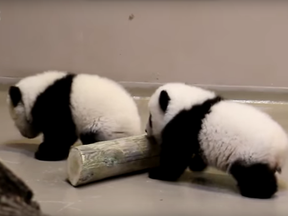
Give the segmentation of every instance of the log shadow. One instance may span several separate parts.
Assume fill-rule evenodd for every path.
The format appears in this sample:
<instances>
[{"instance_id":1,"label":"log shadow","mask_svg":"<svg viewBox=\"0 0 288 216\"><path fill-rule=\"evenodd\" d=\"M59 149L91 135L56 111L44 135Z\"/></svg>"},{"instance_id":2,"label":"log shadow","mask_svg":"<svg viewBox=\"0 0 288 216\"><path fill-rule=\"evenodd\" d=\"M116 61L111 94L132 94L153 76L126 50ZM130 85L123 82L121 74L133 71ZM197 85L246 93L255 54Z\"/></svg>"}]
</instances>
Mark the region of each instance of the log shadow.
<instances>
[{"instance_id":1,"label":"log shadow","mask_svg":"<svg viewBox=\"0 0 288 216\"><path fill-rule=\"evenodd\" d=\"M19 142L20 141L10 141L12 142L1 144L0 147L0 151L4 151L14 153L19 153L29 157L34 157L34 154L37 150L39 145L34 142L33 144L31 141L31 143L23 141Z\"/></svg>"},{"instance_id":2,"label":"log shadow","mask_svg":"<svg viewBox=\"0 0 288 216\"><path fill-rule=\"evenodd\" d=\"M139 175L143 175L143 174L147 173L147 179L148 177L148 169L143 170L137 171L136 171L129 173L116 176L106 178L92 182L86 183L82 185L76 186L75 187L75 188L79 188L80 189L92 186L99 185L109 182L116 181L114 180L119 180L127 178L132 177ZM71 185L73 187L71 183L69 181L67 177L65 180L67 184Z\"/></svg>"},{"instance_id":3,"label":"log shadow","mask_svg":"<svg viewBox=\"0 0 288 216\"><path fill-rule=\"evenodd\" d=\"M216 193L229 194L235 196L241 196L237 187L237 184L234 178L230 175L219 171L214 169L208 169L207 171L200 173L192 172L188 170L182 175L178 181L172 182L160 181L164 184L168 184L181 187L185 187L192 188L196 190L203 190L209 192ZM82 185L76 186L75 188L84 188L96 185L100 187L102 183L103 184L111 182L116 180L120 180L134 176L140 175L144 175L144 178L148 179L148 173L149 169L145 170L137 171L130 173L104 179ZM279 191L275 196L280 192L286 190L286 184L278 178L279 187ZM67 179L65 181L73 187ZM149 179L152 181L157 181L159 180L155 180Z\"/></svg>"}]
</instances>

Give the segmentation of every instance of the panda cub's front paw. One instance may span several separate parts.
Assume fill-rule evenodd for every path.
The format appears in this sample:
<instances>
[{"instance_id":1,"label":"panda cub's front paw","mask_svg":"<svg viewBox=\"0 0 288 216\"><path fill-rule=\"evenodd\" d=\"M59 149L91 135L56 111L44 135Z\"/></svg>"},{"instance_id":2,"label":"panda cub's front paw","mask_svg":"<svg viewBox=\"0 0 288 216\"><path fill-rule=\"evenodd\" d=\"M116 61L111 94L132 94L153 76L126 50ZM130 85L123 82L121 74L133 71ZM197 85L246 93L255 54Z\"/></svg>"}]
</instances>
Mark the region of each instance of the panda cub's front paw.
<instances>
[{"instance_id":1,"label":"panda cub's front paw","mask_svg":"<svg viewBox=\"0 0 288 216\"><path fill-rule=\"evenodd\" d=\"M43 161L47 161L46 158L48 157L46 155L41 153L42 152L38 150L38 151L35 152L34 157L35 159Z\"/></svg>"},{"instance_id":2,"label":"panda cub's front paw","mask_svg":"<svg viewBox=\"0 0 288 216\"><path fill-rule=\"evenodd\" d=\"M203 172L208 166L203 160L200 155L193 155L195 156L191 158L189 164L189 169L194 172Z\"/></svg>"},{"instance_id":3,"label":"panda cub's front paw","mask_svg":"<svg viewBox=\"0 0 288 216\"><path fill-rule=\"evenodd\" d=\"M67 159L68 155L66 154L62 154L50 152L40 151L39 150L34 154L34 158L38 160L45 161L59 161Z\"/></svg>"},{"instance_id":4,"label":"panda cub's front paw","mask_svg":"<svg viewBox=\"0 0 288 216\"><path fill-rule=\"evenodd\" d=\"M149 172L149 178L154 179L165 181L176 181L178 178L178 176L174 175L173 172L165 171L159 167L158 167L151 169Z\"/></svg>"},{"instance_id":5,"label":"panda cub's front paw","mask_svg":"<svg viewBox=\"0 0 288 216\"><path fill-rule=\"evenodd\" d=\"M148 177L152 179L157 179L161 180L161 171L159 167L155 167L157 168L152 168L149 172L149 173Z\"/></svg>"}]
</instances>

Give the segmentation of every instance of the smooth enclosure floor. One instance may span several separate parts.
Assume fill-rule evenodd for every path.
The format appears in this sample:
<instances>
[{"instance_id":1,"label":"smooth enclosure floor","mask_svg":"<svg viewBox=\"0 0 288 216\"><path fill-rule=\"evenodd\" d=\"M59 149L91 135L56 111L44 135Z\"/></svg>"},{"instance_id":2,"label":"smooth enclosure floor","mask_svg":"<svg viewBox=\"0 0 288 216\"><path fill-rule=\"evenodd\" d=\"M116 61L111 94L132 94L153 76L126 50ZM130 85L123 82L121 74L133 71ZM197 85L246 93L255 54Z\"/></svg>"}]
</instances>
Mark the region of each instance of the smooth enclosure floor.
<instances>
[{"instance_id":1,"label":"smooth enclosure floor","mask_svg":"<svg viewBox=\"0 0 288 216\"><path fill-rule=\"evenodd\" d=\"M262 200L243 198L237 191L235 181L229 176L215 170L211 169L202 174L197 175L187 171L178 182L170 183L149 179L146 173L125 176L94 183L77 188L72 187L66 180L66 161L56 162L46 162L34 160L33 155L42 137L32 140L23 139L14 126L6 106L6 92L1 89L0 94L0 159L32 188L35 194L35 198L40 204L43 212L53 216L59 215L64 216L90 216L99 215L103 216L118 215L132 216L163 215L168 216L207 215L276 215L288 215L288 163L279 177L280 190L274 199ZM288 131L288 104L283 103L279 104L254 104L273 116L284 128ZM139 107L144 127L148 115L147 108L147 98L143 97L136 98Z\"/></svg>"}]
</instances>

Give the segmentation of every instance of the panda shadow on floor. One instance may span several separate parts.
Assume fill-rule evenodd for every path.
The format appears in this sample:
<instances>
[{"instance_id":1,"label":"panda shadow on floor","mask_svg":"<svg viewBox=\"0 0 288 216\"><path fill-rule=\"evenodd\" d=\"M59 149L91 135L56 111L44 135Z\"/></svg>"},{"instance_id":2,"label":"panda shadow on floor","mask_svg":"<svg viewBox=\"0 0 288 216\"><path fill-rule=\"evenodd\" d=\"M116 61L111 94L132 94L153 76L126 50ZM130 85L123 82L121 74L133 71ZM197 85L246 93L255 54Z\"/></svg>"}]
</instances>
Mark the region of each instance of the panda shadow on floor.
<instances>
[{"instance_id":1,"label":"panda shadow on floor","mask_svg":"<svg viewBox=\"0 0 288 216\"><path fill-rule=\"evenodd\" d=\"M37 138L26 140L27 139L11 140L0 145L0 150L8 151L10 152L23 154L29 157L34 158L35 152L37 152L38 148L42 141L40 140L42 139L41 137L37 137ZM78 141L80 140L78 140L70 147L72 148L78 146L83 144Z\"/></svg>"},{"instance_id":2,"label":"panda shadow on floor","mask_svg":"<svg viewBox=\"0 0 288 216\"><path fill-rule=\"evenodd\" d=\"M1 144L0 146L0 150L3 150L15 153L19 153L29 157L34 158L34 155L38 148L41 141L37 140L28 140L30 141L22 140L14 140Z\"/></svg>"},{"instance_id":3,"label":"panda shadow on floor","mask_svg":"<svg viewBox=\"0 0 288 216\"><path fill-rule=\"evenodd\" d=\"M193 172L189 170L186 170L183 174L178 181L178 182L182 183L186 186L188 186L196 189L205 190L212 192L215 192L220 193L218 192L233 194L239 194L238 187L237 189L237 184L233 177L225 173L218 171L214 169L208 169L207 171L203 172Z\"/></svg>"},{"instance_id":4,"label":"panda shadow on floor","mask_svg":"<svg viewBox=\"0 0 288 216\"><path fill-rule=\"evenodd\" d=\"M177 182L166 182L166 183L175 185L176 184L185 187L193 188L199 190L203 190L211 192L229 194L237 196L241 196L237 186L237 183L234 178L230 175L226 173L217 170L213 168L209 168L203 172L193 172L188 169L184 172ZM287 188L286 183L278 176L277 180L278 182L278 192L272 197L274 198L278 197L279 193L283 194L287 192Z\"/></svg>"}]
</instances>

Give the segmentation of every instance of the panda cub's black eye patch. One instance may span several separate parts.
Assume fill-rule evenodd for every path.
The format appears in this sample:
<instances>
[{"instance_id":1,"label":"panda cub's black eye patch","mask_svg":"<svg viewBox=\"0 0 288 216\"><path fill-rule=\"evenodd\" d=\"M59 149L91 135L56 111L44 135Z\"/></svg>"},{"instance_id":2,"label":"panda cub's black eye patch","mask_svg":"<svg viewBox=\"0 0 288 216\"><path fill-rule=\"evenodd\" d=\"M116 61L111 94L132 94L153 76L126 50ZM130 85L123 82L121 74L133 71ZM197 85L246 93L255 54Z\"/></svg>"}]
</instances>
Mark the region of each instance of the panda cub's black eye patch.
<instances>
[{"instance_id":1,"label":"panda cub's black eye patch","mask_svg":"<svg viewBox=\"0 0 288 216\"><path fill-rule=\"evenodd\" d=\"M9 95L11 99L13 105L15 108L22 99L22 95L21 92L19 88L15 86L11 86L9 89Z\"/></svg>"},{"instance_id":2,"label":"panda cub's black eye patch","mask_svg":"<svg viewBox=\"0 0 288 216\"><path fill-rule=\"evenodd\" d=\"M166 90L162 90L159 97L159 105L162 111L165 113L167 109L170 99L170 98Z\"/></svg>"},{"instance_id":3,"label":"panda cub's black eye patch","mask_svg":"<svg viewBox=\"0 0 288 216\"><path fill-rule=\"evenodd\" d=\"M152 117L150 113L149 118L149 125L152 129Z\"/></svg>"}]
</instances>

